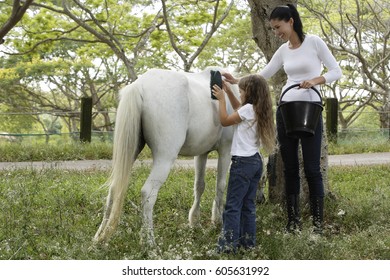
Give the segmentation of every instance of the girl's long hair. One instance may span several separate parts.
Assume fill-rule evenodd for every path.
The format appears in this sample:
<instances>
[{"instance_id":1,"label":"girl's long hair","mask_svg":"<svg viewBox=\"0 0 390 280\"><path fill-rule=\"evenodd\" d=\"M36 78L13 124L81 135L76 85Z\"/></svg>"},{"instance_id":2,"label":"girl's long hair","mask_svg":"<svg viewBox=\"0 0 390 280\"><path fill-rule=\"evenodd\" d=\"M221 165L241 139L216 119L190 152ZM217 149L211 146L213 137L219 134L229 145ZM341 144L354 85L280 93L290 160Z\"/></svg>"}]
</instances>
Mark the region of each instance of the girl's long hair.
<instances>
[{"instance_id":1,"label":"girl's long hair","mask_svg":"<svg viewBox=\"0 0 390 280\"><path fill-rule=\"evenodd\" d=\"M276 146L276 133L274 121L274 114L272 105L272 101L270 93L268 84L264 78L259 75L255 74L253 75L249 75L241 78L238 85L240 89L244 91L245 95L244 105L249 103L253 105L256 117L256 129L261 143L267 153L271 154L275 150Z\"/></svg>"}]
</instances>

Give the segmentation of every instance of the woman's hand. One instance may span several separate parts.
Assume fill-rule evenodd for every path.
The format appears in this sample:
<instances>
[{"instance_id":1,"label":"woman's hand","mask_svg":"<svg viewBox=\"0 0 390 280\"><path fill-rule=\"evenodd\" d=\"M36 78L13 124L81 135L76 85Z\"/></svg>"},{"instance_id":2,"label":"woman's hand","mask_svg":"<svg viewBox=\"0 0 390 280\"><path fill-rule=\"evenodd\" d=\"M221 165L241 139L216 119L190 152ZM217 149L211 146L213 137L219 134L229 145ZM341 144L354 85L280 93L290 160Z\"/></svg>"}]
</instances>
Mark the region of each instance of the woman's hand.
<instances>
[{"instance_id":1,"label":"woman's hand","mask_svg":"<svg viewBox=\"0 0 390 280\"><path fill-rule=\"evenodd\" d=\"M302 81L300 84L299 88L302 88L307 89L312 87L316 85L313 81L314 80L305 80L307 81Z\"/></svg>"},{"instance_id":2,"label":"woman's hand","mask_svg":"<svg viewBox=\"0 0 390 280\"><path fill-rule=\"evenodd\" d=\"M224 80L232 84L238 84L239 79L234 78L233 75L227 72L221 72L221 75L226 79Z\"/></svg>"},{"instance_id":3,"label":"woman's hand","mask_svg":"<svg viewBox=\"0 0 390 280\"><path fill-rule=\"evenodd\" d=\"M218 85L214 85L212 91L213 95L220 101L225 101L225 94L224 90L219 87Z\"/></svg>"},{"instance_id":4,"label":"woman's hand","mask_svg":"<svg viewBox=\"0 0 390 280\"><path fill-rule=\"evenodd\" d=\"M300 84L300 88L304 88L307 89L320 84L324 84L325 82L325 78L323 76L319 76L319 77L314 78L310 80L306 80L301 82Z\"/></svg>"}]
</instances>

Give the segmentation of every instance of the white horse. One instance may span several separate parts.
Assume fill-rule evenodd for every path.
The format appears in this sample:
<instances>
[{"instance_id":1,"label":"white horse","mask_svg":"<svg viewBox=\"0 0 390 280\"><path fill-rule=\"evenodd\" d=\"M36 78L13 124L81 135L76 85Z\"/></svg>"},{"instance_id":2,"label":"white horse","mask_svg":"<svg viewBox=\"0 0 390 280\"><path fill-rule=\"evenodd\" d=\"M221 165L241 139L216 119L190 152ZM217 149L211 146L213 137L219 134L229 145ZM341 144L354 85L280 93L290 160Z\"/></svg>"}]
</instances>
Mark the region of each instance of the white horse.
<instances>
[{"instance_id":1,"label":"white horse","mask_svg":"<svg viewBox=\"0 0 390 280\"><path fill-rule=\"evenodd\" d=\"M120 100L117 112L114 139L113 158L111 175L108 181L109 191L103 220L94 238L95 243L107 241L114 232L118 224L129 180L130 170L138 155L146 144L150 147L153 158L153 162L151 172L141 191L143 220L142 237L147 239L147 243L154 245L153 218L153 210L159 190L168 177L170 170L178 155L195 156L194 202L189 213L189 225L195 225L200 215L200 200L205 188L205 174L207 157L210 151L216 150L219 155L217 171L216 195L213 204L211 220L215 223L220 222L223 209L223 196L226 184L226 177L230 162L230 151L233 132L231 127L221 127L219 119L218 108L219 102L211 99L210 84L210 69L197 73L188 73L154 69L147 72L131 84L120 91ZM227 100L228 112L232 111L230 104ZM237 88L234 93L238 96Z\"/></svg>"}]
</instances>

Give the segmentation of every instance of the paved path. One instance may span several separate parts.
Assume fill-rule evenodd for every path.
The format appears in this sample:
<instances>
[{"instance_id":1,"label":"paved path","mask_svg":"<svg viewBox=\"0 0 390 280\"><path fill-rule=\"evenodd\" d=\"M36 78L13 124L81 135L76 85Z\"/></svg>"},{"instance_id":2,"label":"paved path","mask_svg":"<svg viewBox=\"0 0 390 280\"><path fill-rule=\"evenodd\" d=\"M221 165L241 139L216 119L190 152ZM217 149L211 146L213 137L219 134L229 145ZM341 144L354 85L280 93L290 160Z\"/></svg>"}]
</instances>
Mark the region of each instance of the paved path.
<instances>
[{"instance_id":1,"label":"paved path","mask_svg":"<svg viewBox=\"0 0 390 280\"><path fill-rule=\"evenodd\" d=\"M32 168L36 169L51 168L74 170L109 170L111 166L111 160L82 160L78 161L58 161L46 162L42 161L38 162L0 162L0 170L9 170L23 168ZM390 151L385 153L372 153L360 154L338 155L333 155L329 156L329 166L335 166L341 165L348 166L368 165L381 164L390 164ZM188 160L177 160L175 163L175 167L179 167L184 168L193 167L193 159ZM217 168L217 159L209 159L206 165L210 168ZM136 161L135 165L139 165L143 164L150 165L152 160L145 160L143 161Z\"/></svg>"}]
</instances>

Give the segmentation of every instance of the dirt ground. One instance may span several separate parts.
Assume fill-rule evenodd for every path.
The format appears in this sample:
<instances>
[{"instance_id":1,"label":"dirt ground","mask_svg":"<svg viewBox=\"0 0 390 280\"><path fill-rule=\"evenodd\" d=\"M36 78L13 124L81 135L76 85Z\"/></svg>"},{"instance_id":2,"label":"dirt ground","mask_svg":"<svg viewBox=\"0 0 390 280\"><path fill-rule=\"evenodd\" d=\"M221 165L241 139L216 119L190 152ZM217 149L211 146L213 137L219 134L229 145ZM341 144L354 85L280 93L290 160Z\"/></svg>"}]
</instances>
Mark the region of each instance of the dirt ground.
<instances>
[{"instance_id":1,"label":"dirt ground","mask_svg":"<svg viewBox=\"0 0 390 280\"><path fill-rule=\"evenodd\" d=\"M47 162L43 161L35 162L0 162L0 170L9 170L21 168L32 168L37 169L50 168L54 168L72 170L109 170L111 167L111 160L81 160L79 161L53 161ZM385 153L372 153L360 154L338 155L330 155L328 159L329 166L345 165L350 166L381 164L390 164L390 151ZM193 159L188 160L177 160L175 163L175 167L186 168L193 168ZM206 165L210 168L217 168L217 159L209 159ZM135 165L147 164L151 164L152 160L146 160L142 161L136 161Z\"/></svg>"}]
</instances>

